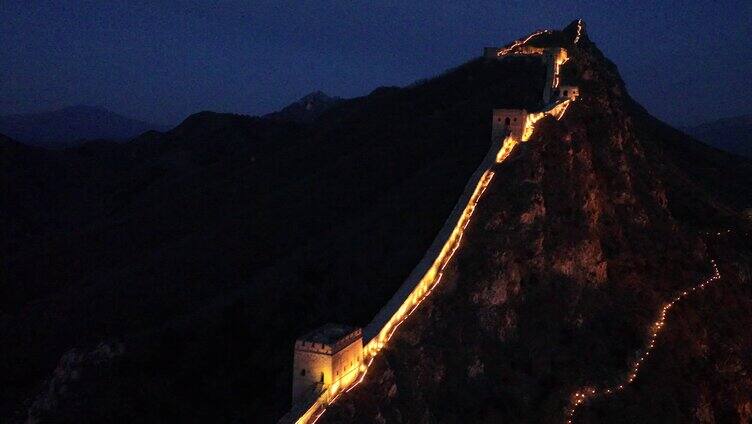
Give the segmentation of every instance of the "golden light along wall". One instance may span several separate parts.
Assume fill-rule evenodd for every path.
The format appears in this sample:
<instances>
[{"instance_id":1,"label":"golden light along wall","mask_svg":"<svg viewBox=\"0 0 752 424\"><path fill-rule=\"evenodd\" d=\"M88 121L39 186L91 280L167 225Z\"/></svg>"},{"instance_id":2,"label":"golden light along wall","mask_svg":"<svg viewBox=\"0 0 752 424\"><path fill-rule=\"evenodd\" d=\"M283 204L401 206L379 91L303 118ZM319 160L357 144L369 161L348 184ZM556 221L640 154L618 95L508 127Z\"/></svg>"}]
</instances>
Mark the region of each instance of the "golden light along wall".
<instances>
[{"instance_id":1,"label":"golden light along wall","mask_svg":"<svg viewBox=\"0 0 752 424\"><path fill-rule=\"evenodd\" d=\"M467 204L447 240L432 265L398 310L375 337L368 343L364 350L373 356L391 339L395 331L442 279L444 270L454 254L460 246L464 231L468 224L482 195L494 176L494 172L489 169L482 174Z\"/></svg>"},{"instance_id":2,"label":"golden light along wall","mask_svg":"<svg viewBox=\"0 0 752 424\"><path fill-rule=\"evenodd\" d=\"M560 86L560 70L561 66L569 60L567 50L563 49L559 49L553 59L554 73L554 77L552 86L555 88Z\"/></svg>"},{"instance_id":3,"label":"golden light along wall","mask_svg":"<svg viewBox=\"0 0 752 424\"><path fill-rule=\"evenodd\" d=\"M697 285L679 293L672 299L663 305L656 320L649 328L649 334L648 341L641 356L637 360L633 362L627 375L619 384L599 388L593 387L586 387L577 391L570 396L570 405L565 414L566 424L572 424L578 408L584 404L587 400L594 399L598 397L609 396L621 391L638 377L640 368L643 363L650 355L655 346L656 340L663 330L665 326L667 315L676 304L689 296L694 292L702 290L707 286L719 280L721 276L715 260L711 260L713 271L713 275Z\"/></svg>"},{"instance_id":4,"label":"golden light along wall","mask_svg":"<svg viewBox=\"0 0 752 424\"><path fill-rule=\"evenodd\" d=\"M485 191L493 179L495 174L491 169L492 163L500 163L507 158L518 142L510 137L506 137L500 149L493 148L480 167L485 167L475 186L469 199L452 230L450 235L426 272L398 309L376 335L364 347L367 361L360 365L360 376L350 387L340 385L330 393L332 397L328 404L334 403L342 393L350 392L362 382L379 351L385 347L400 326L411 315L415 312L420 305L433 291L443 279L445 269L461 245L464 233ZM566 100L555 105L549 111L541 112L527 124L530 128L528 136L532 134L534 123L548 115L554 116L557 120L561 119L571 100ZM296 424L314 423L325 413L326 403L322 403L314 412L312 421L307 420L299 420ZM489 165L488 161L489 157L494 159Z\"/></svg>"},{"instance_id":5,"label":"golden light along wall","mask_svg":"<svg viewBox=\"0 0 752 424\"><path fill-rule=\"evenodd\" d=\"M564 113L567 109L572 101L571 99L567 99L554 104L549 110L528 114L522 136L522 141L524 142L529 141L534 131L536 123L546 116L552 116L559 120L563 117Z\"/></svg>"},{"instance_id":6,"label":"golden light along wall","mask_svg":"<svg viewBox=\"0 0 752 424\"><path fill-rule=\"evenodd\" d=\"M426 256L415 269L419 269L424 260L434 258L416 284L410 282L412 274L395 295L364 330L364 338L375 328L380 329L368 340L364 340L364 360L359 366L360 375L354 373L347 383L343 382L332 386L317 399L295 423L300 424L315 423L324 414L326 407L336 401L342 393L351 391L362 382L376 355L391 339L399 327L418 307L442 280L445 269L460 246L466 228L483 194L495 175L491 169L494 163L500 163L504 161L519 142L508 135L503 141L501 146L493 146L470 181L477 181L468 199L438 252L434 254L432 246ZM535 123L546 116L551 115L560 120L572 100L568 99L550 105L548 109L538 113L526 115L525 128L520 141L528 141L533 133ZM555 80L558 80L559 67L568 59L566 50L559 48L554 57L553 65ZM501 50L497 56L501 56L524 44L537 35L552 32L546 29L534 33L523 40L517 41L507 48ZM530 54L540 54L544 49L533 48ZM442 237L446 229L442 229L437 239ZM410 289L410 293L402 294L403 289ZM400 301L399 306L392 305L393 301ZM384 315L389 315L386 321Z\"/></svg>"},{"instance_id":7,"label":"golden light along wall","mask_svg":"<svg viewBox=\"0 0 752 424\"><path fill-rule=\"evenodd\" d=\"M582 19L578 19L577 26L577 32L576 36L573 41L574 44L577 44L582 34L583 27L583 23Z\"/></svg>"},{"instance_id":8,"label":"golden light along wall","mask_svg":"<svg viewBox=\"0 0 752 424\"><path fill-rule=\"evenodd\" d=\"M479 200L494 177L494 172L490 170L490 166L485 159L483 164L488 167L481 175L468 201L454 227L449 237L431 266L415 288L379 333L364 348L365 360L359 367L360 374L353 374L354 383L350 385L343 382L335 386L331 386L295 423L300 424L316 423L324 413L327 406L335 402L342 393L350 392L363 381L377 354L393 336L399 327L419 306L442 280L444 270L459 247L465 230L476 207ZM495 159L495 148L487 156Z\"/></svg>"},{"instance_id":9,"label":"golden light along wall","mask_svg":"<svg viewBox=\"0 0 752 424\"><path fill-rule=\"evenodd\" d=\"M327 406L332 404L344 393L351 391L363 381L375 357L391 338L399 327L418 307L442 280L445 268L459 247L465 230L475 209L478 202L494 177L494 173L491 168L497 156L498 146L492 146L468 185L466 189L470 194L453 226L449 227L451 231L435 258L427 254L432 261L430 266L407 296L403 299L398 291L393 298L401 301L399 308L392 314L388 304L377 316L369 326L374 325L381 329L363 347L364 358L358 367L358 373L353 373L346 381L342 381L329 387L299 415L294 424L309 424L317 422L325 411ZM388 320L382 325L378 316L384 312L391 313ZM473 187L471 182L478 180Z\"/></svg>"},{"instance_id":10,"label":"golden light along wall","mask_svg":"<svg viewBox=\"0 0 752 424\"><path fill-rule=\"evenodd\" d=\"M551 33L551 30L539 30L534 32L527 37L523 39L517 40L508 47L501 49L497 52L497 57L501 57L511 52L518 47L525 44L535 37L542 34Z\"/></svg>"},{"instance_id":11,"label":"golden light along wall","mask_svg":"<svg viewBox=\"0 0 752 424\"><path fill-rule=\"evenodd\" d=\"M495 162L500 163L504 161L509 155L514 148L518 143L515 139L510 136L505 138L502 147L497 154Z\"/></svg>"}]
</instances>

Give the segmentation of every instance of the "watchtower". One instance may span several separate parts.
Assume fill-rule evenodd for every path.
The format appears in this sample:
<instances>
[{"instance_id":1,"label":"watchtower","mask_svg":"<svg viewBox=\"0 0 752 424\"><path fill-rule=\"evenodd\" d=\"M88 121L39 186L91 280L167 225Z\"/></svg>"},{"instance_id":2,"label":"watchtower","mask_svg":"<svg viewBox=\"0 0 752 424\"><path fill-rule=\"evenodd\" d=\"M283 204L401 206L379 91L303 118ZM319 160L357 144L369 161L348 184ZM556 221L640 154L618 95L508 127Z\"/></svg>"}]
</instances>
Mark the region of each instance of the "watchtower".
<instances>
[{"instance_id":1,"label":"watchtower","mask_svg":"<svg viewBox=\"0 0 752 424\"><path fill-rule=\"evenodd\" d=\"M552 100L555 101L561 99L566 99L575 100L579 95L579 89L577 86L567 85L560 85L558 88L554 89L554 94Z\"/></svg>"},{"instance_id":2,"label":"watchtower","mask_svg":"<svg viewBox=\"0 0 752 424\"><path fill-rule=\"evenodd\" d=\"M292 392L293 404L306 396L313 390L318 394L331 387L335 393L341 387L347 386L357 376L362 358L363 345L362 340L362 329L355 327L329 323L312 331L297 339L295 344L293 374L293 388Z\"/></svg>"},{"instance_id":3,"label":"watchtower","mask_svg":"<svg viewBox=\"0 0 752 424\"><path fill-rule=\"evenodd\" d=\"M518 141L522 141L528 114L525 109L493 109L492 136L492 142L498 142L509 136Z\"/></svg>"}]
</instances>

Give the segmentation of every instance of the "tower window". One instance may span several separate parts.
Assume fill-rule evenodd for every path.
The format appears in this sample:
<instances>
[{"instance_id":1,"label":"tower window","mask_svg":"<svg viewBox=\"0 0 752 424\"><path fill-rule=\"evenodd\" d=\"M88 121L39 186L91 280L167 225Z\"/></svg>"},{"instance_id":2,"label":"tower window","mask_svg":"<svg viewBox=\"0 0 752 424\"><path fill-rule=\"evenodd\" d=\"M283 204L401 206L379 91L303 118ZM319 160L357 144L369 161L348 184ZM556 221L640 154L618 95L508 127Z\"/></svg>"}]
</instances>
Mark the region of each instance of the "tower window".
<instances>
[{"instance_id":1,"label":"tower window","mask_svg":"<svg viewBox=\"0 0 752 424\"><path fill-rule=\"evenodd\" d=\"M306 374L306 370L305 369L301 369L300 375L303 376L307 375Z\"/></svg>"},{"instance_id":2,"label":"tower window","mask_svg":"<svg viewBox=\"0 0 752 424\"><path fill-rule=\"evenodd\" d=\"M323 383L324 383L324 374L325 373L321 372L320 377L320 382Z\"/></svg>"}]
</instances>

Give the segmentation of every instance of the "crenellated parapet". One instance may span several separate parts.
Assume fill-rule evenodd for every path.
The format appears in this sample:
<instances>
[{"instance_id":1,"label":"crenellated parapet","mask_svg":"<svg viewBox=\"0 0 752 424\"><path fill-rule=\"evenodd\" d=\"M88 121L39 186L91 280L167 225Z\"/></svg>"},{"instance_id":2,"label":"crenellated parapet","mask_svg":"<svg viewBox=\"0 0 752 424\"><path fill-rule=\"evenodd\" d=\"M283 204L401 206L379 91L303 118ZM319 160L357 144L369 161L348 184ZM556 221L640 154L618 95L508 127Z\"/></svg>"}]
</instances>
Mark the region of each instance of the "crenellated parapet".
<instances>
[{"instance_id":1,"label":"crenellated parapet","mask_svg":"<svg viewBox=\"0 0 752 424\"><path fill-rule=\"evenodd\" d=\"M525 130L528 114L527 110L523 109L494 109L492 120L492 142L502 142L505 138L510 137L521 142Z\"/></svg>"},{"instance_id":2,"label":"crenellated parapet","mask_svg":"<svg viewBox=\"0 0 752 424\"><path fill-rule=\"evenodd\" d=\"M341 386L346 386L354 380L363 358L362 329L338 324L326 324L300 337L295 343L293 363L293 404L305 399L312 387L320 387L321 392L333 389L334 395Z\"/></svg>"}]
</instances>

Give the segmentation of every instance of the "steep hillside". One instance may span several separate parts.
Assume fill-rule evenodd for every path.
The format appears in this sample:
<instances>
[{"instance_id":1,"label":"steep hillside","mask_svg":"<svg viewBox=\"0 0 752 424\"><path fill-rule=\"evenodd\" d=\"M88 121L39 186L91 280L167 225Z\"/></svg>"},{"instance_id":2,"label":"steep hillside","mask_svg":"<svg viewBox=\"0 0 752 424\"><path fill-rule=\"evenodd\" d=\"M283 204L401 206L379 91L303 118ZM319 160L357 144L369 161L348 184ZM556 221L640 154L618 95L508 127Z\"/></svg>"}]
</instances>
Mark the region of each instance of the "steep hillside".
<instances>
[{"instance_id":1,"label":"steep hillside","mask_svg":"<svg viewBox=\"0 0 752 424\"><path fill-rule=\"evenodd\" d=\"M494 107L536 107L546 71L537 60L521 59L505 63L474 60L429 81L409 87L378 89L366 97L342 101L308 125L252 117L204 112L191 116L171 132L149 132L125 145L96 142L60 152L44 152L49 168L19 166L9 178L21 188L18 196L45 200L16 206L12 223L25 216L23 227L4 237L0 313L0 421L36 419L115 421L274 421L290 406L291 348L296 335L324 321L364 324L382 306L421 256L450 212L466 181L488 149L491 111ZM18 155L29 155L32 150L21 145ZM29 185L29 172L38 180Z\"/></svg>"},{"instance_id":2,"label":"steep hillside","mask_svg":"<svg viewBox=\"0 0 752 424\"><path fill-rule=\"evenodd\" d=\"M424 422L461 423L538 422L544 423L585 422L748 422L752 417L752 360L748 354L752 341L746 329L752 322L750 223L742 215L752 204L752 163L701 144L653 118L630 99L616 69L573 24L565 30L531 38L529 45L557 45L569 49L570 59L564 66L565 82L580 86L581 96L559 121L549 117L539 121L530 141L517 147L495 170L496 176L480 201L462 242L439 287L398 330L374 361L362 383L330 406L319 422ZM648 349L652 324L664 303L713 275L711 259L717 259L722 279L677 305L670 312L651 355L629 385L630 365ZM566 415L576 393L614 385L625 389L586 401L571 418Z\"/></svg>"}]
</instances>

